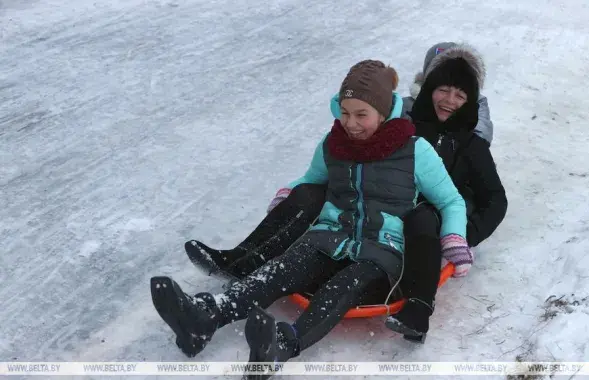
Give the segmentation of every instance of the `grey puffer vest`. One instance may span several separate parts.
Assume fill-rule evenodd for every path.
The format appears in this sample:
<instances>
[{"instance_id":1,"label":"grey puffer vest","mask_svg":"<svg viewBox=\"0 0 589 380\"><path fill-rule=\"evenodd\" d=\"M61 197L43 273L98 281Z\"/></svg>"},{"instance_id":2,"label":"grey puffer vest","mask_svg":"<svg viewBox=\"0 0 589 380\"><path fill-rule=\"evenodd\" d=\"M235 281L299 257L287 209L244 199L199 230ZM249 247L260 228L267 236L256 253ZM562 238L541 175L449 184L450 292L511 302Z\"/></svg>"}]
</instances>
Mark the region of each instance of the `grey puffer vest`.
<instances>
[{"instance_id":1,"label":"grey puffer vest","mask_svg":"<svg viewBox=\"0 0 589 380\"><path fill-rule=\"evenodd\" d=\"M337 260L346 258L356 261L369 261L376 264L388 273L390 278L395 281L400 277L402 268L401 258L404 248L403 226L402 217L414 207L417 194L414 175L415 162L414 158L415 138L411 138L408 143L384 160L364 163L360 163L335 159L329 152L326 138L323 144L324 158L329 177L326 201L316 224L302 239L304 241Z\"/></svg>"}]
</instances>

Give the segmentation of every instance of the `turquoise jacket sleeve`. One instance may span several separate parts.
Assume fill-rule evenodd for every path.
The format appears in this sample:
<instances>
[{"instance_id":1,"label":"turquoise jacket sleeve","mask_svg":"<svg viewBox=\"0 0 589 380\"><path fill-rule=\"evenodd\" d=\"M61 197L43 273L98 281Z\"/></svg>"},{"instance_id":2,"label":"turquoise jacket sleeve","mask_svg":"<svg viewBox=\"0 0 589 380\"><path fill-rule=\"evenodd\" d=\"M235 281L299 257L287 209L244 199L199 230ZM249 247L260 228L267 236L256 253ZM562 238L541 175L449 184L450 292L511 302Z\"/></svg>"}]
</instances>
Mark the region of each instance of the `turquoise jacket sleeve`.
<instances>
[{"instance_id":1,"label":"turquoise jacket sleeve","mask_svg":"<svg viewBox=\"0 0 589 380\"><path fill-rule=\"evenodd\" d=\"M323 148L324 142L327 136L326 134L319 143L315 150L312 160L309 167L304 175L298 179L290 183L287 187L291 189L298 185L303 183L322 184L328 184L328 174L327 167L325 162Z\"/></svg>"},{"instance_id":2,"label":"turquoise jacket sleeve","mask_svg":"<svg viewBox=\"0 0 589 380\"><path fill-rule=\"evenodd\" d=\"M440 235L456 234L466 238L466 232L467 220L465 202L455 186L444 165L442 160L430 144L424 139L420 137L415 143L415 181L417 190L423 194L427 200L439 210L442 218L442 222Z\"/></svg>"}]
</instances>

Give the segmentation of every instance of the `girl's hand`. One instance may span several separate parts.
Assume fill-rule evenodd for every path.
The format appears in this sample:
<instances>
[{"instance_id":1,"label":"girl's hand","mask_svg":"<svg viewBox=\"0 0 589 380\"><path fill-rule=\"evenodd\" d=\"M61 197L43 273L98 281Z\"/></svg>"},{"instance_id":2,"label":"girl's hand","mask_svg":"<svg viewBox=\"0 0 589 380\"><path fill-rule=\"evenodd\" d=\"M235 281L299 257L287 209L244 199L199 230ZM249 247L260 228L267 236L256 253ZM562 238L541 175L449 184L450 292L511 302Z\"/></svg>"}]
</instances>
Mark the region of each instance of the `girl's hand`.
<instances>
[{"instance_id":1,"label":"girl's hand","mask_svg":"<svg viewBox=\"0 0 589 380\"><path fill-rule=\"evenodd\" d=\"M461 236L454 234L443 236L441 240L443 262L446 260L453 263L455 267L455 271L453 277L465 277L473 263L474 257L472 252L466 240Z\"/></svg>"}]
</instances>

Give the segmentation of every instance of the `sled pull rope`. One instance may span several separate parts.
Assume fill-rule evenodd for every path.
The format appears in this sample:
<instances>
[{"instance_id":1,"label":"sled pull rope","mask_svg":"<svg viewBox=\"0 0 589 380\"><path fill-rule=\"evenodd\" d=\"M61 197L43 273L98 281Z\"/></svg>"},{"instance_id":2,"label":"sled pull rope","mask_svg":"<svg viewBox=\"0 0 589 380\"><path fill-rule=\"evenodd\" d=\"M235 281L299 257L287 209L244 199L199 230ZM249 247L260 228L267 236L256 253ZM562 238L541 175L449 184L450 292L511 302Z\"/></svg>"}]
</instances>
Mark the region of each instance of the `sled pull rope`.
<instances>
[{"instance_id":1,"label":"sled pull rope","mask_svg":"<svg viewBox=\"0 0 589 380\"><path fill-rule=\"evenodd\" d=\"M394 291L399 284L403 276L404 270L404 256L405 254L403 252L402 257L402 264L401 273L398 279L388 294L386 299L383 305L386 308L387 316L391 315L390 310L389 300Z\"/></svg>"}]
</instances>

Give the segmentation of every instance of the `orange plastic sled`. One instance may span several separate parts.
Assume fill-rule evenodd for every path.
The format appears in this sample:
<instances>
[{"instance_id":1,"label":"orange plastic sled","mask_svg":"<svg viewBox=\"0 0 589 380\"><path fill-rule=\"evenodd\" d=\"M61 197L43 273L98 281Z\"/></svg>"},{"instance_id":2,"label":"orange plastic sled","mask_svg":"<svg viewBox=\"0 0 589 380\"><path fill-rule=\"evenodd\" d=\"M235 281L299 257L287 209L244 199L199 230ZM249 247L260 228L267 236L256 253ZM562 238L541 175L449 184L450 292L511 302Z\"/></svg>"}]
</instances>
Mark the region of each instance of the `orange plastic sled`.
<instances>
[{"instance_id":1,"label":"orange plastic sled","mask_svg":"<svg viewBox=\"0 0 589 380\"><path fill-rule=\"evenodd\" d=\"M345 319L352 318L367 318L382 315L386 315L387 313L394 314L399 312L406 300L402 299L387 306L383 305L357 306L357 307L349 310L344 317ZM454 272L454 264L448 263L441 271L440 280L438 286L439 289L452 275ZM310 302L307 298L302 295L297 293L290 296L291 300L300 306L301 308L306 309Z\"/></svg>"}]
</instances>

